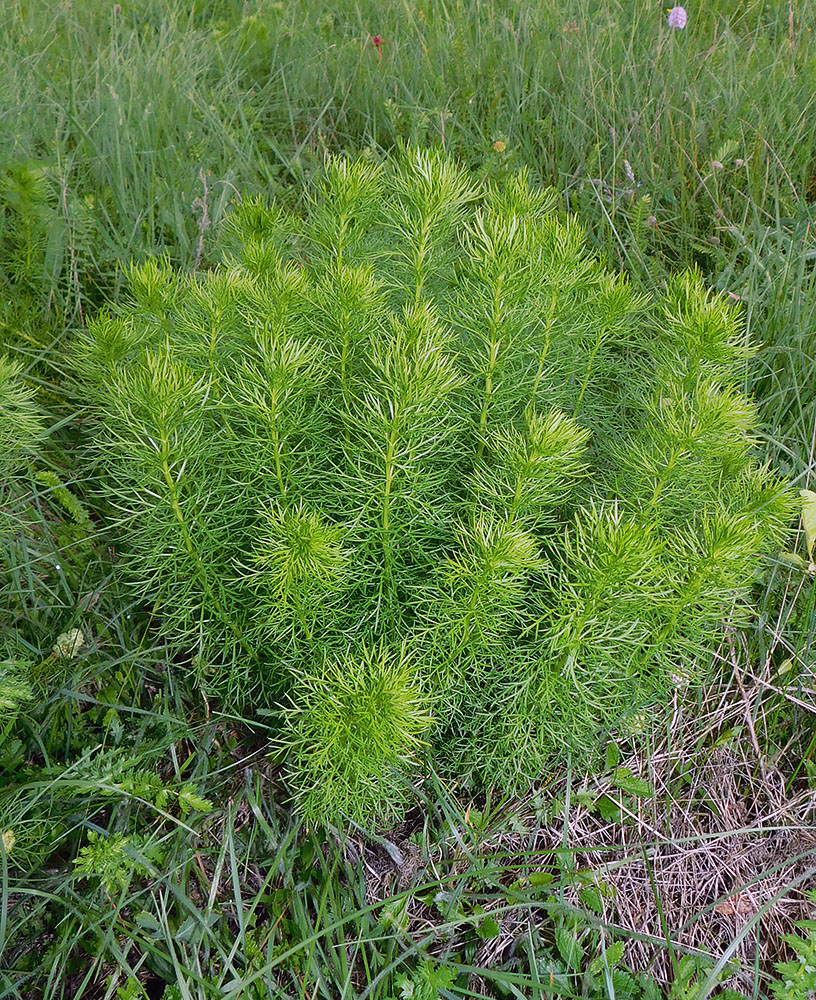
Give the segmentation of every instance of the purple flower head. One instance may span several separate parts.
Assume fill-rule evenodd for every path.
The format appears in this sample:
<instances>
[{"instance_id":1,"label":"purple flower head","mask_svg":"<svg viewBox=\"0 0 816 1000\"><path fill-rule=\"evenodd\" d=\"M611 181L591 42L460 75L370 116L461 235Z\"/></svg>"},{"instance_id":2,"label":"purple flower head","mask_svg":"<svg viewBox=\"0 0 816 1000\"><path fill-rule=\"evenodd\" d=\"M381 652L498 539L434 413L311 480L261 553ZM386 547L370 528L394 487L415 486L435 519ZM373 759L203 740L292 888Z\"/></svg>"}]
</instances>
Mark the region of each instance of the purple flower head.
<instances>
[{"instance_id":1,"label":"purple flower head","mask_svg":"<svg viewBox=\"0 0 816 1000\"><path fill-rule=\"evenodd\" d=\"M668 14L668 27L676 30L685 29L687 21L687 12L683 6L677 5L672 8Z\"/></svg>"}]
</instances>

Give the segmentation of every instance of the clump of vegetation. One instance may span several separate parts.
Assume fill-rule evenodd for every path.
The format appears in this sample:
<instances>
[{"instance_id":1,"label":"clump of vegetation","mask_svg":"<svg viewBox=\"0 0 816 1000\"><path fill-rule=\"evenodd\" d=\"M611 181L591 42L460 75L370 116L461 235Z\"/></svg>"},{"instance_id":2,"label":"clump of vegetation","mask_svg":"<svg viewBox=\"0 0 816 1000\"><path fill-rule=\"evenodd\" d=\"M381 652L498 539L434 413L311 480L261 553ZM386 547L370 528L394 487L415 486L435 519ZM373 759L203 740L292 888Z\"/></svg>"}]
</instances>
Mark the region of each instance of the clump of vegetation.
<instances>
[{"instance_id":1,"label":"clump of vegetation","mask_svg":"<svg viewBox=\"0 0 816 1000\"><path fill-rule=\"evenodd\" d=\"M24 378L22 366L0 353L0 598L5 606L13 592L13 572L17 569L16 562L9 554L12 538L20 529L26 504L21 503L21 494L25 494L26 470L35 454L44 431L44 423L35 398L35 391ZM0 683L0 692L4 689Z\"/></svg>"},{"instance_id":2,"label":"clump of vegetation","mask_svg":"<svg viewBox=\"0 0 816 1000\"><path fill-rule=\"evenodd\" d=\"M771 983L770 992L774 1000L805 1000L816 992L816 920L810 919L797 922L795 926L802 934L792 933L784 936L784 940L794 952L794 957L787 961L776 963L777 979ZM816 903L816 892L811 892L807 895L811 903Z\"/></svg>"},{"instance_id":3,"label":"clump of vegetation","mask_svg":"<svg viewBox=\"0 0 816 1000\"><path fill-rule=\"evenodd\" d=\"M66 190L61 190L52 168L45 162L13 159L0 162L0 340L10 352L30 357L44 357L51 342L60 335L61 327L70 323L73 316L82 317L79 275L80 266L86 264L84 252L76 248L92 239L95 228L87 204Z\"/></svg>"},{"instance_id":4,"label":"clump of vegetation","mask_svg":"<svg viewBox=\"0 0 816 1000\"><path fill-rule=\"evenodd\" d=\"M73 562L81 551L86 553L94 527L85 506L52 468L37 468L38 465L53 464L45 449L48 423L30 376L19 363L0 354L0 597L3 601L4 627L0 650L8 649L18 617L25 617L24 608L33 601L36 592L48 591L47 571L60 568L60 561Z\"/></svg>"},{"instance_id":5,"label":"clump of vegetation","mask_svg":"<svg viewBox=\"0 0 816 1000\"><path fill-rule=\"evenodd\" d=\"M43 431L42 417L37 408L34 389L22 378L22 366L0 354L0 489L7 490L10 486L12 476L18 474L28 458L32 454Z\"/></svg>"},{"instance_id":6,"label":"clump of vegetation","mask_svg":"<svg viewBox=\"0 0 816 1000\"><path fill-rule=\"evenodd\" d=\"M171 647L194 665L202 686L231 703L266 708L284 702L279 739L307 820L383 818L401 806L415 764L428 752L445 772L514 790L560 760L591 757L599 733L664 696L718 645L725 616L734 625L748 617L758 555L778 545L794 513L793 495L751 453L758 414L740 389L750 351L733 305L707 292L698 273L684 273L657 297L641 295L588 251L580 224L554 213L555 198L518 175L501 185L479 184L442 154L412 152L389 164L332 158L311 189L304 219L256 200L245 200L228 224L224 262L210 273L181 273L159 258L131 271L129 301L98 318L79 338L75 361L96 418L96 457L107 500L122 529L125 569Z\"/></svg>"}]
</instances>

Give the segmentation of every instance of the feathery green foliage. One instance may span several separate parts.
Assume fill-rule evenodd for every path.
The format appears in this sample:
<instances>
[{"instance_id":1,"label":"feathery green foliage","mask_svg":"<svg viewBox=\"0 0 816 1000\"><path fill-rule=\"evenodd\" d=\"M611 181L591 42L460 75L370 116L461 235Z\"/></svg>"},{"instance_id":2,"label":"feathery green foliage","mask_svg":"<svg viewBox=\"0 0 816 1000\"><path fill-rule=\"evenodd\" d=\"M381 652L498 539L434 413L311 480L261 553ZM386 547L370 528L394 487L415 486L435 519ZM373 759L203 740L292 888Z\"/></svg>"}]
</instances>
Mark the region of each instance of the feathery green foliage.
<instances>
[{"instance_id":1,"label":"feathery green foliage","mask_svg":"<svg viewBox=\"0 0 816 1000\"><path fill-rule=\"evenodd\" d=\"M800 487L813 487L816 273L814 267L815 6L805 0L690 3L687 29L668 32L665 7L626 0L477 0L375 0L87 0L82 4L19 0L0 5L0 349L27 366L21 376L59 423L32 464L27 446L12 480L0 480L0 909L0 994L23 1000L109 996L178 998L302 996L386 999L411 995L640 996L608 931L635 910L631 882L603 894L605 931L563 913L559 865L527 855L559 825L582 847L586 840L573 788L562 811L552 785L500 826L470 789L427 782L407 827L423 826L406 845L401 825L375 859L360 856L356 836L336 848L293 824L266 763L252 759L270 716L210 701L205 717L184 652L170 670L165 646L153 642L112 564L125 542L107 529L108 507L88 518L82 503L92 475L76 445L88 424L63 422L64 337L107 300L119 301L127 276L118 263L163 251L178 267L208 268L216 257L225 209L236 190L273 192L288 207L301 205L301 182L319 169L325 150L384 154L407 141L440 146L499 183L526 162L534 181L554 184L612 268L624 267L638 289L659 287L675 269L698 264L711 284L743 302L745 328L760 351L734 389L753 386L762 415L757 449ZM696 712L697 691L672 699L671 754L681 761L656 822L652 798L622 803L661 832L660 841L624 836L632 852L660 850L686 802L679 788L700 789L691 808L699 844L677 843L678 852L695 860L710 852L705 758L725 750L759 763L737 767L750 814L779 764L795 803L813 786L814 578L807 534L780 561L764 564L759 612L743 651L730 642L716 709ZM298 677L321 679L336 664L360 665L381 643L330 651L306 667L299 613L279 610L276 594L296 592L309 622L344 611L358 565L348 528L295 499L255 508L253 528L269 518L268 534L240 547L253 605L248 642L300 643L278 686L306 705ZM775 984L762 976L781 955L773 940L799 902L789 897L740 929L744 994L807 993L814 963L810 944ZM699 996L706 962L682 953L719 889L689 903L681 872L672 871L670 883L686 900L682 919L635 925L667 939L672 962L641 956L630 968L655 970L669 997ZM487 477L472 464L467 488L488 491L474 513L489 519L530 450L513 430L494 433ZM535 689L480 710L484 732L494 741L491 765L515 778L513 758ZM439 634L480 548L467 521L444 556L444 598L416 612ZM412 641L411 674L431 712L457 694L455 671L433 671ZM302 537L327 528L312 582L296 583L301 557L283 558L282 537ZM754 831L737 815L741 839L774 849L769 867L786 861L780 840L756 811ZM569 530L533 493L522 509L534 535ZM123 868L115 893L77 871L82 858ZM542 865L554 880L549 889L507 894L506 883ZM399 896L373 906L395 844L400 852ZM729 916L696 941L716 958L728 945ZM202 822L190 800L189 780L217 809ZM411 874L414 850L431 863L434 884ZM642 729L646 715L628 707L622 733ZM648 763L659 768L661 746L648 746ZM774 822L785 822L785 803L773 803ZM390 785L401 803L408 780ZM384 647L398 664L403 645ZM424 736L442 752L438 729Z\"/></svg>"},{"instance_id":2,"label":"feathery green foliage","mask_svg":"<svg viewBox=\"0 0 816 1000\"><path fill-rule=\"evenodd\" d=\"M289 769L304 821L321 824L338 813L338 803L348 815L358 818L393 819L406 800L407 778L416 759L421 736L431 722L417 671L408 661L405 651L397 655L383 645L376 649L363 648L354 660L348 657L298 677L297 700L288 715L284 748L290 751Z\"/></svg>"},{"instance_id":3,"label":"feathery green foliage","mask_svg":"<svg viewBox=\"0 0 816 1000\"><path fill-rule=\"evenodd\" d=\"M125 539L127 571L172 646L195 662L202 684L229 701L262 706L287 694L296 705L282 720L293 784L310 818L387 813L400 801L399 782L423 730L443 768L512 790L567 754L583 760L602 731L665 693L719 642L724 615L745 619L758 553L771 551L787 529L794 509L791 493L751 456L756 411L738 387L749 351L734 308L705 290L699 274L683 274L661 298L649 299L603 268L587 249L579 223L556 218L549 193L532 190L525 175L483 188L443 155L411 151L394 164L332 158L311 191L305 220L250 200L230 218L225 262L212 273L184 275L158 259L132 271L129 303L94 322L76 345L76 364L97 416L96 457Z\"/></svg>"},{"instance_id":4,"label":"feathery green foliage","mask_svg":"<svg viewBox=\"0 0 816 1000\"><path fill-rule=\"evenodd\" d=\"M770 992L774 1000L806 1000L816 992L816 920L811 919L797 922L796 929L802 932L785 935L785 941L794 952L795 957L788 961L776 963L777 979L771 983ZM812 892L808 896L812 903L816 904L816 893Z\"/></svg>"},{"instance_id":5,"label":"feathery green foliage","mask_svg":"<svg viewBox=\"0 0 816 1000\"><path fill-rule=\"evenodd\" d=\"M43 424L35 402L35 391L22 379L22 367L0 354L0 489L6 488L12 474L19 472L43 431Z\"/></svg>"},{"instance_id":6,"label":"feathery green foliage","mask_svg":"<svg viewBox=\"0 0 816 1000\"><path fill-rule=\"evenodd\" d=\"M10 601L14 587L13 575L18 560L11 554L16 536L20 535L26 519L27 500L23 499L25 492L26 468L36 454L44 429L44 422L35 400L35 389L24 379L22 366L0 354L0 599L5 607ZM14 690L16 681L0 667L0 700L4 690Z\"/></svg>"},{"instance_id":7,"label":"feathery green foliage","mask_svg":"<svg viewBox=\"0 0 816 1000\"><path fill-rule=\"evenodd\" d=\"M54 605L54 584L60 589L61 584L54 579L62 574L62 563L74 563L87 553L95 529L88 512L81 500L52 468L36 468L51 459L46 453L46 413L42 410L32 381L21 365L0 355L0 594L3 630L0 650L13 649L16 621L38 604Z\"/></svg>"}]
</instances>

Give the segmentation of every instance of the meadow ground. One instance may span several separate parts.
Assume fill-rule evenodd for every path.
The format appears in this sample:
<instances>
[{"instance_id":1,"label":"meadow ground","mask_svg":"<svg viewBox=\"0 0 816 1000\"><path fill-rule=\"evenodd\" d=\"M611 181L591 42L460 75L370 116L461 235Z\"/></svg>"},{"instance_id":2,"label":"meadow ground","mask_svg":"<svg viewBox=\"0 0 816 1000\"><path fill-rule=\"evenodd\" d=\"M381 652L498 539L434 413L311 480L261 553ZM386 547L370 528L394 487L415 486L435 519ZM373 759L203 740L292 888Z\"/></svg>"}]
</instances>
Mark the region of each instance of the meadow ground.
<instances>
[{"instance_id":1,"label":"meadow ground","mask_svg":"<svg viewBox=\"0 0 816 1000\"><path fill-rule=\"evenodd\" d=\"M724 641L706 685L677 694L647 747L619 736L609 744L605 771L549 775L522 800L499 802L429 777L404 825L392 831L309 831L290 816L259 718L237 718L202 702L183 671L170 669L144 614L116 582L116 532L55 516L70 503L56 486L42 497L43 473L56 474L83 501L95 489L64 353L76 329L122 291L127 265L163 251L182 268L206 268L217 256L222 222L233 201L252 192L273 195L297 212L304 184L331 150L381 155L404 143L443 147L480 175L501 180L523 165L578 215L606 260L648 291L683 266L698 265L712 286L742 303L747 336L761 347L747 380L764 416L759 451L799 487L813 486L816 439L816 41L816 5L806 0L689 3L686 29L670 31L664 6L649 2L322 0L134 0L128 3L6 0L0 17L0 346L21 364L54 428L28 490L5 498L30 512L39 472L34 534L2 537L6 569L0 658L32 670L37 691L10 725L0 718L0 997L367 997L643 995L706 996L724 981L747 996L763 996L793 920L812 913L816 773L814 587L801 531L789 540L793 557L766 562L757 581L760 611L751 628Z\"/></svg>"}]
</instances>

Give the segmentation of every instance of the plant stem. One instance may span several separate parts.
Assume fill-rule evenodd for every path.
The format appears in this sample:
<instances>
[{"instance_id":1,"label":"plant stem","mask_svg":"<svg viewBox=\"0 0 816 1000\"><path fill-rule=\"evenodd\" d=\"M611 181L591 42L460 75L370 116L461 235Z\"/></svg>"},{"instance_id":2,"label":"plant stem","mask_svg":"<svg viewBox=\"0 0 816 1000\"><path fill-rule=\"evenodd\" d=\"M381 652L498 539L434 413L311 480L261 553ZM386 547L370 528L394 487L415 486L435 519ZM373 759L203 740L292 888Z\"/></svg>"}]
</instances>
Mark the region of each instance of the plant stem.
<instances>
[{"instance_id":1,"label":"plant stem","mask_svg":"<svg viewBox=\"0 0 816 1000\"><path fill-rule=\"evenodd\" d=\"M493 378L502 344L501 338L497 338L502 302L501 298L505 275L503 271L497 278L493 290L492 312L489 333L489 349L488 368L485 378L485 384L479 426L479 443L477 453L478 458L482 458L485 448L489 408L494 386Z\"/></svg>"},{"instance_id":2,"label":"plant stem","mask_svg":"<svg viewBox=\"0 0 816 1000\"><path fill-rule=\"evenodd\" d=\"M194 548L187 523L180 505L176 480L172 476L168 462L169 444L166 434L162 432L161 444L162 468L163 477L167 485L170 496L171 507L181 529L185 549L188 555L194 559L197 577L221 620L241 645L245 652L255 654L246 643L241 631L232 619L223 612L219 601L211 586L199 553Z\"/></svg>"},{"instance_id":3,"label":"plant stem","mask_svg":"<svg viewBox=\"0 0 816 1000\"><path fill-rule=\"evenodd\" d=\"M393 558L390 534L390 511L392 491L395 473L394 468L394 459L398 437L397 416L395 411L389 431L385 462L385 479L382 508L382 518L384 573L383 578L387 590L390 592L393 567Z\"/></svg>"},{"instance_id":4,"label":"plant stem","mask_svg":"<svg viewBox=\"0 0 816 1000\"><path fill-rule=\"evenodd\" d=\"M673 469L679 459L681 452L675 449L671 454L657 482L654 487L652 497L643 514L649 514L654 509L659 501L664 488Z\"/></svg>"},{"instance_id":5,"label":"plant stem","mask_svg":"<svg viewBox=\"0 0 816 1000\"><path fill-rule=\"evenodd\" d=\"M180 526L183 540L186 551L189 555L193 555L193 550L192 543L187 525L181 509L178 497L177 485L171 474L166 454L164 451L164 446L165 442L163 440L162 470L164 479L167 485L170 496L171 507L176 518Z\"/></svg>"},{"instance_id":6,"label":"plant stem","mask_svg":"<svg viewBox=\"0 0 816 1000\"><path fill-rule=\"evenodd\" d=\"M278 427L278 395L276 389L272 395L272 419L270 432L273 446L276 476L281 494L285 499L287 491L282 472L281 446L280 433Z\"/></svg>"},{"instance_id":7,"label":"plant stem","mask_svg":"<svg viewBox=\"0 0 816 1000\"><path fill-rule=\"evenodd\" d=\"M424 267L425 259L430 232L430 219L424 218L420 230L420 235L418 243L415 264L415 304L417 307L420 303L425 280Z\"/></svg>"},{"instance_id":8,"label":"plant stem","mask_svg":"<svg viewBox=\"0 0 816 1000\"><path fill-rule=\"evenodd\" d=\"M540 354L536 373L528 407L531 412L535 410L535 405L541 380L543 376L544 364L549 351L550 343L550 331L553 321L556 305L556 296L552 295L550 309L545 324L544 343Z\"/></svg>"},{"instance_id":9,"label":"plant stem","mask_svg":"<svg viewBox=\"0 0 816 1000\"><path fill-rule=\"evenodd\" d=\"M606 328L601 328L598 334L594 345L589 357L582 385L573 410L573 416L577 416L591 377L593 367L596 356L606 333Z\"/></svg>"}]
</instances>

